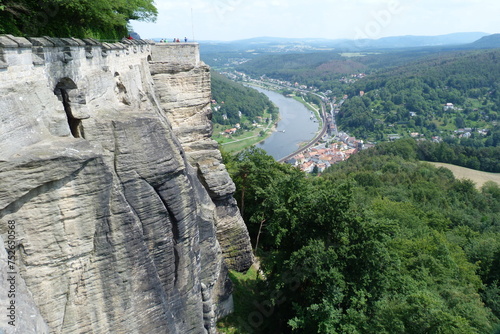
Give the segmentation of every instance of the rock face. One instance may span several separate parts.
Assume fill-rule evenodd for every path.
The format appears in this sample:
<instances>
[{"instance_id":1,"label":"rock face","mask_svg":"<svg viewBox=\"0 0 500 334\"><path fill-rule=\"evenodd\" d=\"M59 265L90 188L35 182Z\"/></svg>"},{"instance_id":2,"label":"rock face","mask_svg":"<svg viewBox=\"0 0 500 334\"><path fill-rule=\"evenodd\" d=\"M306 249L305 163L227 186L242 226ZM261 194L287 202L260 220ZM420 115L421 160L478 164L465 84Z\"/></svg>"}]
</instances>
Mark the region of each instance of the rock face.
<instances>
[{"instance_id":1,"label":"rock face","mask_svg":"<svg viewBox=\"0 0 500 334\"><path fill-rule=\"evenodd\" d=\"M28 40L5 35L0 37L0 233L6 246L10 221L15 227L15 258L16 298L15 327L0 319L0 332L11 333L215 333L215 320L232 309L231 288L223 251L230 267L244 270L252 262L248 234L238 219L229 220L228 216L239 215L231 195L235 188L223 166L216 146L209 138L210 125L206 111L210 93L208 68L198 61L197 45L182 45L187 49L155 50L156 46L139 41L103 45L93 40L35 38ZM164 86L160 76L184 76L184 82L174 91L168 92L170 78ZM182 61L173 66L160 57L169 51ZM0 288L0 308L5 310L11 301ZM177 106L165 107L164 96L176 96ZM13 253L0 252L2 260ZM191 123L191 136L186 126Z\"/></svg>"},{"instance_id":2,"label":"rock face","mask_svg":"<svg viewBox=\"0 0 500 334\"><path fill-rule=\"evenodd\" d=\"M253 261L253 255L247 230L233 197L235 186L222 163L222 158L216 142L211 138L212 130L210 101L211 103L210 78L210 72L208 66L200 62L198 58L187 59L169 50L181 47L189 48L189 45L161 44L154 49L151 70L160 104L172 125L175 134L185 150L188 160L192 166L196 168L201 181L205 186L217 208L216 222L218 239L222 247L223 254L230 269L241 271L249 268Z\"/></svg>"}]
</instances>

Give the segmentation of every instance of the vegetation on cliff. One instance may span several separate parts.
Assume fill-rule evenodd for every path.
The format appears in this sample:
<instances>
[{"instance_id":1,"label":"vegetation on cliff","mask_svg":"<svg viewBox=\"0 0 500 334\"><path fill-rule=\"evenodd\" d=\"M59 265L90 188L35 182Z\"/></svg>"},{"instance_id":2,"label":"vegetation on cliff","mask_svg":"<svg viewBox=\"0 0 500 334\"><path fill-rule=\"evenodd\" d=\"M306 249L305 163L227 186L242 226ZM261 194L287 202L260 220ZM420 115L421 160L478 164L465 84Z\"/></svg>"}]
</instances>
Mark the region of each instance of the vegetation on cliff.
<instances>
[{"instance_id":1,"label":"vegetation on cliff","mask_svg":"<svg viewBox=\"0 0 500 334\"><path fill-rule=\"evenodd\" d=\"M74 0L70 1L58 0L21 0L17 1L9 0L0 0L0 34L12 34L18 36L40 36L67 37L109 39L120 39L128 35L127 23L131 20L154 21L157 15L157 11L153 0Z\"/></svg>"},{"instance_id":2,"label":"vegetation on cliff","mask_svg":"<svg viewBox=\"0 0 500 334\"><path fill-rule=\"evenodd\" d=\"M385 144L363 152L336 166L320 177L312 178L292 167L277 163L261 150L253 149L226 159L237 187L236 197L261 260L262 278L257 280L254 299L248 301L252 311L234 318L234 326L244 333L493 333L499 324L500 310L499 264L500 254L500 187L491 181L478 190L471 181L455 179L449 170L418 161L418 146L412 139Z\"/></svg>"}]
</instances>

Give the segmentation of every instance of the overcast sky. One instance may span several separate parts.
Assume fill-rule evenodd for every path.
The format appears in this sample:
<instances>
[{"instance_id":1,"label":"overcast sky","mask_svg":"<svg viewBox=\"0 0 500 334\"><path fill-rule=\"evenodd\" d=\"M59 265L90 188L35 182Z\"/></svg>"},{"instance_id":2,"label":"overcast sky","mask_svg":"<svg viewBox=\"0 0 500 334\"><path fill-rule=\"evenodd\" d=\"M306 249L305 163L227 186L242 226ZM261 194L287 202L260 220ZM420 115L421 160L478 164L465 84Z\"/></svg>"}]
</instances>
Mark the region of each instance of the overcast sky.
<instances>
[{"instance_id":1,"label":"overcast sky","mask_svg":"<svg viewBox=\"0 0 500 334\"><path fill-rule=\"evenodd\" d=\"M257 37L326 38L330 39L347 38L351 39L366 38L375 39L390 36L415 35L439 35L457 32L475 32L496 33L500 32L500 0L495 0L155 0L159 15L156 23L133 22L133 29L144 38L182 38L186 37L190 40L216 40L227 41Z\"/></svg>"}]
</instances>

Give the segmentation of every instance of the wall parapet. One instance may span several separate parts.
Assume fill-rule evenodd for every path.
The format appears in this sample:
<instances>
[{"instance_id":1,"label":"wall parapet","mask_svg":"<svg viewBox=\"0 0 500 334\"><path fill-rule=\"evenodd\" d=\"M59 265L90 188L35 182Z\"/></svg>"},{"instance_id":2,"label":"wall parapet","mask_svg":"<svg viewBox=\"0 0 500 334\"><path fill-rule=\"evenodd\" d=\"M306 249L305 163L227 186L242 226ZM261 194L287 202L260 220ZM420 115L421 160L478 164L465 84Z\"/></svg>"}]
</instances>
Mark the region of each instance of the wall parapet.
<instances>
[{"instance_id":1,"label":"wall parapet","mask_svg":"<svg viewBox=\"0 0 500 334\"><path fill-rule=\"evenodd\" d=\"M101 42L97 40L93 39L61 38L46 37L17 37L10 35L0 35L0 70L9 68L11 66L27 65L42 66L48 63L60 62L64 63L68 63L77 58L81 58L79 54L83 55L87 59L98 58L96 57L105 58L113 55L120 56L126 56L132 54L145 54L144 58L151 54L151 50L153 42L142 40L129 40L125 39L120 42L112 43Z\"/></svg>"},{"instance_id":2,"label":"wall parapet","mask_svg":"<svg viewBox=\"0 0 500 334\"><path fill-rule=\"evenodd\" d=\"M176 64L188 64L196 66L200 66L200 60L199 43L157 43L153 46L152 51L152 62L158 62Z\"/></svg>"}]
</instances>

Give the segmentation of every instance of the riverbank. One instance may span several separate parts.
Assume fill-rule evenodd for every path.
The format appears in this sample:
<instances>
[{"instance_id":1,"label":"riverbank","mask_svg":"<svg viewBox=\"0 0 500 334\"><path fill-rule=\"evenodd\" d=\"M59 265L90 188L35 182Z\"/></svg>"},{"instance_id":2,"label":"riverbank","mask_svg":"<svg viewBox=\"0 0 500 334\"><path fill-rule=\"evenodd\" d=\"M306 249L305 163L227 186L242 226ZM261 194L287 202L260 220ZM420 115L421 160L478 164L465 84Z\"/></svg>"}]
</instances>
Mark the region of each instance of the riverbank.
<instances>
[{"instance_id":1,"label":"riverbank","mask_svg":"<svg viewBox=\"0 0 500 334\"><path fill-rule=\"evenodd\" d=\"M279 152L290 153L302 146L315 136L321 128L321 121L319 115L319 111L312 105L299 96L291 97L284 96L280 91L278 87L269 88L271 87L254 84L247 84L251 87L267 95L276 106L280 109L278 121L270 121L267 125L259 124L253 129L249 130L238 130L230 134L225 133L226 127L215 124L212 138L218 142L222 150L228 153L234 154L252 146L256 146L264 149L277 160L287 154ZM270 96L274 95L274 100ZM279 148L274 149L277 145Z\"/></svg>"},{"instance_id":2,"label":"riverbank","mask_svg":"<svg viewBox=\"0 0 500 334\"><path fill-rule=\"evenodd\" d=\"M314 113L316 120L320 123L319 128L321 128L322 118L320 112L321 107L310 103L306 101L303 96L296 95L294 90L294 95L290 97L302 104L309 110ZM248 82L244 84L247 86L258 88L271 91L286 96L282 92L286 88L275 85L269 84L258 84L254 82Z\"/></svg>"},{"instance_id":3,"label":"riverbank","mask_svg":"<svg viewBox=\"0 0 500 334\"><path fill-rule=\"evenodd\" d=\"M245 149L255 145L265 140L271 136L276 131L276 127L272 121L270 121L265 128L260 127L256 127L255 129L243 132L241 135L221 135L220 133L216 134L217 130L222 129L222 126L214 126L214 134L212 138L217 141L223 150L228 153L237 153Z\"/></svg>"}]
</instances>

